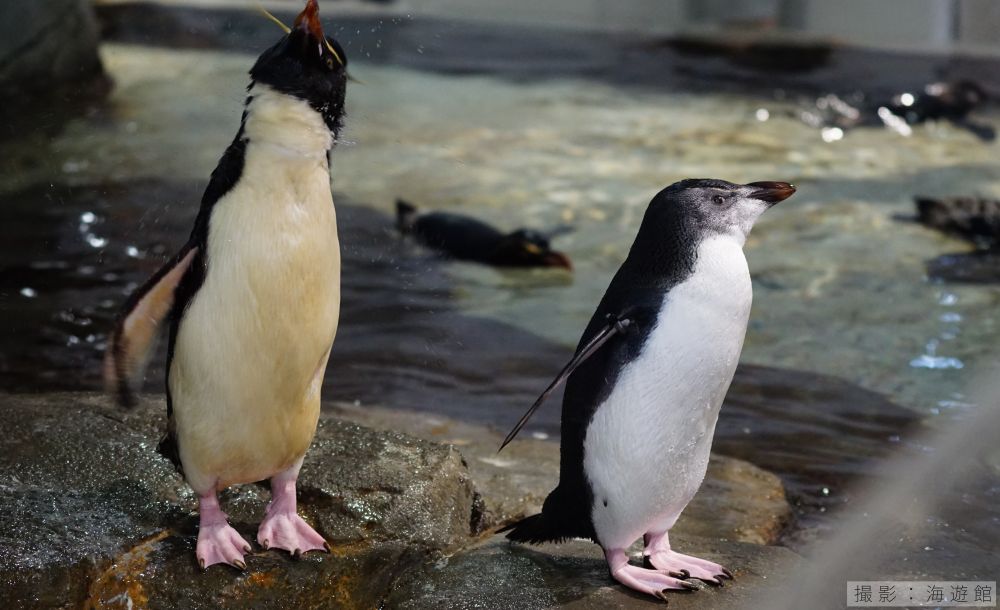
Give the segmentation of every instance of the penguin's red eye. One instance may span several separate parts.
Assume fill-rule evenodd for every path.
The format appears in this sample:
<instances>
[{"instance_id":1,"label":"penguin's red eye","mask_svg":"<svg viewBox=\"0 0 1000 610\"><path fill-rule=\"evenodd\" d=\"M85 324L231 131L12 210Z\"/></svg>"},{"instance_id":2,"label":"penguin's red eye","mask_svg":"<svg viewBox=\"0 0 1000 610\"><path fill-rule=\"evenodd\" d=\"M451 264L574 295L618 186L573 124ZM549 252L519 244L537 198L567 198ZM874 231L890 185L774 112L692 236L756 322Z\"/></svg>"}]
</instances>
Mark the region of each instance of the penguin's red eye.
<instances>
[{"instance_id":1,"label":"penguin's red eye","mask_svg":"<svg viewBox=\"0 0 1000 610\"><path fill-rule=\"evenodd\" d=\"M725 198L721 195L717 195L712 198L713 203L717 205L721 205L725 202Z\"/></svg>"}]
</instances>

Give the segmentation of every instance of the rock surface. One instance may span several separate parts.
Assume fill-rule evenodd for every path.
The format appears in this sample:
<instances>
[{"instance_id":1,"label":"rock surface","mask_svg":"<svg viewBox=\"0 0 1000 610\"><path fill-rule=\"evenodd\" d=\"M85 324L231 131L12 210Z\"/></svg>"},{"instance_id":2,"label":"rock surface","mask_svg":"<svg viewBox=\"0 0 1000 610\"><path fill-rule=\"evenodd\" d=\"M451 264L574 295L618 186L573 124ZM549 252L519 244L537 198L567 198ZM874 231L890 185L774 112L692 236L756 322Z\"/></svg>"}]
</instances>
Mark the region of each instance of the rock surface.
<instances>
[{"instance_id":1,"label":"rock surface","mask_svg":"<svg viewBox=\"0 0 1000 610\"><path fill-rule=\"evenodd\" d=\"M436 554L469 543L474 491L461 457L453 448L394 433L374 431L341 421L323 419L300 479L300 511L334 546L333 556L314 552L295 562L286 554L256 549L249 557L245 574L220 566L201 573L192 559L196 534L195 497L169 463L154 451L163 422L163 400L147 400L136 410L125 414L92 393L51 395L7 395L0 398L0 481L6 501L0 516L0 579L8 601L20 607L76 606L173 608L275 606L323 603L329 607L374 607L400 573ZM221 499L233 525L251 541L269 495L262 486L235 486Z\"/></svg>"},{"instance_id":2,"label":"rock surface","mask_svg":"<svg viewBox=\"0 0 1000 610\"><path fill-rule=\"evenodd\" d=\"M609 581L597 545L581 542L534 549L510 545L498 538L482 541L481 534L538 508L558 472L558 445L530 438L513 444L500 458L494 453L501 435L484 427L385 409L329 404L299 479L300 512L333 544L333 554L311 553L297 561L282 552L253 549L243 573L220 565L203 572L194 563L197 520L194 495L168 461L155 452L165 413L162 399L146 399L135 411L120 411L99 394L0 395L0 486L7 501L0 515L0 584L17 607L155 608L284 607L372 608L377 606L417 608L449 602L444 607L492 607L506 600L517 607L613 607L647 603ZM778 572L791 555L785 550L737 541L772 542L790 513L777 477L739 460L714 456L705 485L675 530L674 545L724 559L742 580L723 599L718 592L702 592L699 603L727 603L760 588L764 575ZM251 542L270 494L264 485L242 485L222 493L222 503L236 529Z\"/></svg>"},{"instance_id":3,"label":"rock surface","mask_svg":"<svg viewBox=\"0 0 1000 610\"><path fill-rule=\"evenodd\" d=\"M328 413L377 428L400 430L418 437L455 446L466 458L470 472L484 501L483 530L493 528L539 511L546 496L558 481L559 445L549 440L519 438L498 454L497 449L505 435L488 428L456 421L445 417L336 403L325 407ZM792 513L781 482L776 476L745 461L713 454L703 486L678 521L675 531L689 535L760 544L774 544Z\"/></svg>"},{"instance_id":4,"label":"rock surface","mask_svg":"<svg viewBox=\"0 0 1000 610\"><path fill-rule=\"evenodd\" d=\"M509 544L499 536L478 547L439 562L422 573L410 577L390 594L383 607L387 609L413 610L427 608L442 610L474 608L483 610L538 609L556 608L593 609L663 607L651 597L636 594L613 583L598 546L581 541L535 547ZM766 587L781 584L780 575L802 561L799 556L785 548L730 542L714 542L703 538L678 536L672 541L677 548L729 565L736 579L721 588L707 585L699 591L671 593L669 601L670 608L693 609L746 609L748 600Z\"/></svg>"},{"instance_id":5,"label":"rock surface","mask_svg":"<svg viewBox=\"0 0 1000 610\"><path fill-rule=\"evenodd\" d=\"M97 51L98 41L97 25L90 2L83 0L47 0L43 2L5 2L0 5L0 96L6 101L28 102L36 99L50 102L65 96L67 101L75 101L81 91L104 90L107 84Z\"/></svg>"}]
</instances>

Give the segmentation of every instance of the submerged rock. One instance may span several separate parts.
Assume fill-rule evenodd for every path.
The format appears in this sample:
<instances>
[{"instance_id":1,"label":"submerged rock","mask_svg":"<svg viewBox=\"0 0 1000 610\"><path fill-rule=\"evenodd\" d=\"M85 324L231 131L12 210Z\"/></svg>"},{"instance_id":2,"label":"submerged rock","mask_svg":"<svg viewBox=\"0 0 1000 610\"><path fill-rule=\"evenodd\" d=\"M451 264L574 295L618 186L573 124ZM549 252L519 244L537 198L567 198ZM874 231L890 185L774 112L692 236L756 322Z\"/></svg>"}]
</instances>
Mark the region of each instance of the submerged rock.
<instances>
[{"instance_id":1,"label":"submerged rock","mask_svg":"<svg viewBox=\"0 0 1000 610\"><path fill-rule=\"evenodd\" d=\"M300 479L300 512L333 544L333 554L312 553L295 562L288 554L256 548L247 558L248 570L242 574L223 566L202 573L193 561L197 522L194 495L166 459L154 452L163 421L163 400L145 401L136 411L120 412L96 394L2 395L0 430L0 480L6 500L0 516L0 578L9 604L21 607L70 606L171 608L321 605L329 607L373 607L399 574L438 553L469 543L474 491L462 458L453 448L390 432L380 432L339 421L323 419ZM253 541L269 495L261 485L236 486L223 495L222 503L236 529Z\"/></svg>"},{"instance_id":2,"label":"submerged rock","mask_svg":"<svg viewBox=\"0 0 1000 610\"><path fill-rule=\"evenodd\" d=\"M926 268L928 276L934 279L955 283L976 284L987 284L1000 283L1000 249L990 251L977 251L966 253L946 254L927 261Z\"/></svg>"}]
</instances>

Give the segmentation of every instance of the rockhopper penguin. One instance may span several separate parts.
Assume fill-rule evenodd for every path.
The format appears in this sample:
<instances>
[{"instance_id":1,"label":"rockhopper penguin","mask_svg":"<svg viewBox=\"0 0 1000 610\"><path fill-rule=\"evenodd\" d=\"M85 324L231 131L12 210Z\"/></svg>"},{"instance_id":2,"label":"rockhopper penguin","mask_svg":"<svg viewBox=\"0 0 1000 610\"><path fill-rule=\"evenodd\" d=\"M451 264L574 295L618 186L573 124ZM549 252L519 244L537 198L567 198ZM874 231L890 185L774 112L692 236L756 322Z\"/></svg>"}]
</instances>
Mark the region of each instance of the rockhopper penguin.
<instances>
[{"instance_id":1,"label":"rockhopper penguin","mask_svg":"<svg viewBox=\"0 0 1000 610\"><path fill-rule=\"evenodd\" d=\"M694 588L688 577L720 584L731 573L716 563L678 553L669 545L668 532L703 482L718 413L732 379L742 348L752 300L751 282L742 246L759 214L796 192L789 183L759 182L744 185L705 179L679 181L660 192L650 203L629 254L614 277L582 337L573 359L505 440L509 442L543 400L562 379L567 379L562 412L560 482L544 502L542 512L509 526L507 537L517 542L539 543L580 537L592 539L602 547L612 576L627 587L662 598L668 589ZM625 550L641 535L650 570L630 564Z\"/></svg>"},{"instance_id":2,"label":"rockhopper penguin","mask_svg":"<svg viewBox=\"0 0 1000 610\"><path fill-rule=\"evenodd\" d=\"M572 230L565 226L546 232L525 228L505 233L479 220L462 215L444 212L420 212L417 207L405 201L397 199L397 228L403 235L412 235L425 245L456 259L465 260L503 267L554 267L572 270L572 265L568 256L551 248L550 241L553 237Z\"/></svg>"},{"instance_id":3,"label":"rockhopper penguin","mask_svg":"<svg viewBox=\"0 0 1000 610\"><path fill-rule=\"evenodd\" d=\"M340 293L340 253L330 180L329 153L341 129L347 76L345 52L321 28L316 0L310 0L285 36L261 55L253 67L240 129L213 172L189 240L171 260L129 298L110 340L105 365L105 378L123 402L131 403L161 320L169 320L167 379L168 433L159 449L174 459L199 497L200 521L196 557L202 568L221 562L241 568L250 545L229 524L217 501L217 492L231 485L270 479L272 498L256 539L265 548L281 548L296 554L328 548L326 541L297 515L295 483L317 426L324 371L338 325Z\"/></svg>"}]
</instances>

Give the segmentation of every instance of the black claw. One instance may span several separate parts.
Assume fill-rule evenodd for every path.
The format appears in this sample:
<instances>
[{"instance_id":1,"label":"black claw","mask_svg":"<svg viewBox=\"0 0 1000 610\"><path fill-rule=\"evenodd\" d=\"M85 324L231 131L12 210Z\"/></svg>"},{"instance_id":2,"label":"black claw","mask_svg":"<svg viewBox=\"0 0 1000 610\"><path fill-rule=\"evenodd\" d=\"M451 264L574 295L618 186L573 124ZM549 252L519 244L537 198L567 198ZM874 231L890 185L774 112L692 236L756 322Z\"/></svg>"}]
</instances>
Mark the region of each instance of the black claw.
<instances>
[{"instance_id":1,"label":"black claw","mask_svg":"<svg viewBox=\"0 0 1000 610\"><path fill-rule=\"evenodd\" d=\"M668 575L674 578L682 580L686 579L689 576L683 573L686 571L677 572L671 571L667 571Z\"/></svg>"},{"instance_id":2,"label":"black claw","mask_svg":"<svg viewBox=\"0 0 1000 610\"><path fill-rule=\"evenodd\" d=\"M688 590L697 590L699 589L698 585L696 585L693 583L685 581L681 581L680 583L682 587L683 587Z\"/></svg>"},{"instance_id":3,"label":"black claw","mask_svg":"<svg viewBox=\"0 0 1000 610\"><path fill-rule=\"evenodd\" d=\"M721 588L725 587L723 580L719 578L717 578L710 581L708 581L716 585Z\"/></svg>"},{"instance_id":4,"label":"black claw","mask_svg":"<svg viewBox=\"0 0 1000 610\"><path fill-rule=\"evenodd\" d=\"M261 541L261 545L264 550L268 550L269 548L269 540L265 539Z\"/></svg>"},{"instance_id":5,"label":"black claw","mask_svg":"<svg viewBox=\"0 0 1000 610\"><path fill-rule=\"evenodd\" d=\"M734 580L734 577L731 571L725 568L722 568L722 572L725 577L731 580Z\"/></svg>"},{"instance_id":6,"label":"black claw","mask_svg":"<svg viewBox=\"0 0 1000 610\"><path fill-rule=\"evenodd\" d=\"M205 562L203 558L199 558L198 560L201 570L206 570Z\"/></svg>"},{"instance_id":7,"label":"black claw","mask_svg":"<svg viewBox=\"0 0 1000 610\"><path fill-rule=\"evenodd\" d=\"M301 550L297 548L292 551L292 557L295 559L300 559L302 554Z\"/></svg>"},{"instance_id":8,"label":"black claw","mask_svg":"<svg viewBox=\"0 0 1000 610\"><path fill-rule=\"evenodd\" d=\"M655 596L659 599L661 599L664 603L665 604L669 604L669 600L667 596L668 589L664 589L656 593Z\"/></svg>"},{"instance_id":9,"label":"black claw","mask_svg":"<svg viewBox=\"0 0 1000 610\"><path fill-rule=\"evenodd\" d=\"M327 543L325 540L324 545L324 549L325 549L327 553L331 553L332 555L332 550L331 546L328 541Z\"/></svg>"},{"instance_id":10,"label":"black claw","mask_svg":"<svg viewBox=\"0 0 1000 610\"><path fill-rule=\"evenodd\" d=\"M241 571L245 571L246 569L246 563L241 560L237 560L233 562L233 566L241 570Z\"/></svg>"},{"instance_id":11,"label":"black claw","mask_svg":"<svg viewBox=\"0 0 1000 610\"><path fill-rule=\"evenodd\" d=\"M686 569L682 569L681 572L684 576L683 575L683 579L688 579L690 576L690 572Z\"/></svg>"}]
</instances>

